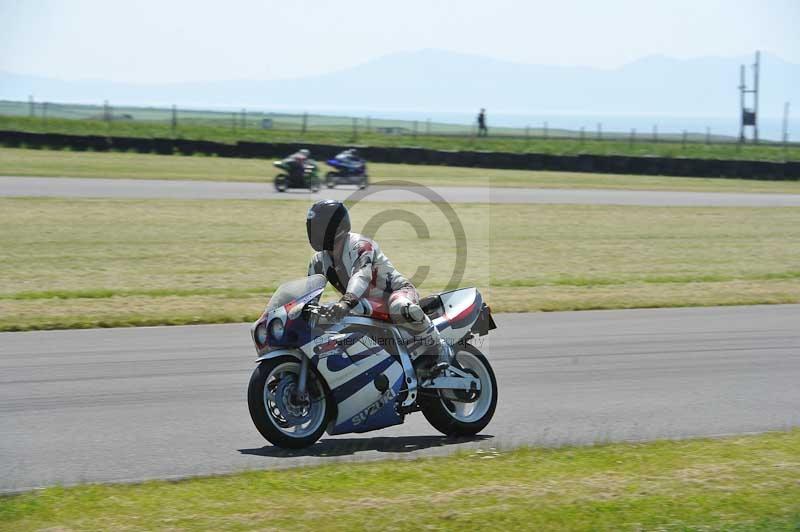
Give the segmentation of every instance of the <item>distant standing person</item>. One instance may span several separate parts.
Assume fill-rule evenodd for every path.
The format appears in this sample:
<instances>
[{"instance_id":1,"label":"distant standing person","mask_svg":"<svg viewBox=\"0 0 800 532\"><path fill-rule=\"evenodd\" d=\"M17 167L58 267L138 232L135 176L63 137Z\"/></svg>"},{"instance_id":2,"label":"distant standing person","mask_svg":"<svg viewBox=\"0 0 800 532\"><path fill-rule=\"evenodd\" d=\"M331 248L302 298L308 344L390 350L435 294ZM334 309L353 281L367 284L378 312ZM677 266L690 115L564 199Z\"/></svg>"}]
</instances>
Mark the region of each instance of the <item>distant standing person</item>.
<instances>
[{"instance_id":1,"label":"distant standing person","mask_svg":"<svg viewBox=\"0 0 800 532\"><path fill-rule=\"evenodd\" d=\"M481 108L480 112L477 118L478 122L478 136L488 136L488 129L486 125L485 109Z\"/></svg>"}]
</instances>

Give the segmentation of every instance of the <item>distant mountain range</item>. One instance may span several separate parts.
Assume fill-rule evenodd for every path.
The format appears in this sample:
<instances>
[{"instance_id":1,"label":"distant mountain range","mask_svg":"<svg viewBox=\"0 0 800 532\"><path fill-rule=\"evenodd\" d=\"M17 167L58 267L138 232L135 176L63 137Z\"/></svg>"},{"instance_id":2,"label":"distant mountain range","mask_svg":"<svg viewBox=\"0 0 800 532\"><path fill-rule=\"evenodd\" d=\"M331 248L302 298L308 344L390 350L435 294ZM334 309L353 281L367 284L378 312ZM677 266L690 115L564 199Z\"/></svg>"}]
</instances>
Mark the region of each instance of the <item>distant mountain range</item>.
<instances>
[{"instance_id":1,"label":"distant mountain range","mask_svg":"<svg viewBox=\"0 0 800 532\"><path fill-rule=\"evenodd\" d=\"M108 100L117 105L176 105L188 107L315 110L319 109L474 112L479 106L506 113L639 114L681 116L729 116L738 109L739 64L752 64L753 56L728 58L710 57L683 60L651 55L616 69L530 65L438 50L425 50L390 54L338 72L298 79L262 81L254 80L199 82L172 84L141 84L88 80L73 81L0 73L0 99L25 100L31 93L37 101L96 103ZM800 65L789 63L771 54L762 53L760 110L763 116L780 116L785 101L792 101L800 109Z\"/></svg>"}]
</instances>

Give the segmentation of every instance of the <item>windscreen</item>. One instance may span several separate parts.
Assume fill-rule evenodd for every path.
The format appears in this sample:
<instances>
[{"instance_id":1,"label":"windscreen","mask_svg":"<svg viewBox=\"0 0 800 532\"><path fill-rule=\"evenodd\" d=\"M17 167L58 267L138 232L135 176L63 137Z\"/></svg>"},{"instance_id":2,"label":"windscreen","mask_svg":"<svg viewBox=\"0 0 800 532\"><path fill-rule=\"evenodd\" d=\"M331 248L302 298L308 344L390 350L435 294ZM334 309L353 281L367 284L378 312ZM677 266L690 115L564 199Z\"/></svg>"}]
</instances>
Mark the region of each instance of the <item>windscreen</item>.
<instances>
[{"instance_id":1,"label":"windscreen","mask_svg":"<svg viewBox=\"0 0 800 532\"><path fill-rule=\"evenodd\" d=\"M309 293L324 288L327 282L326 276L319 274L309 276L282 284L273 294L268 303L266 310L268 312L276 308L284 305Z\"/></svg>"}]
</instances>

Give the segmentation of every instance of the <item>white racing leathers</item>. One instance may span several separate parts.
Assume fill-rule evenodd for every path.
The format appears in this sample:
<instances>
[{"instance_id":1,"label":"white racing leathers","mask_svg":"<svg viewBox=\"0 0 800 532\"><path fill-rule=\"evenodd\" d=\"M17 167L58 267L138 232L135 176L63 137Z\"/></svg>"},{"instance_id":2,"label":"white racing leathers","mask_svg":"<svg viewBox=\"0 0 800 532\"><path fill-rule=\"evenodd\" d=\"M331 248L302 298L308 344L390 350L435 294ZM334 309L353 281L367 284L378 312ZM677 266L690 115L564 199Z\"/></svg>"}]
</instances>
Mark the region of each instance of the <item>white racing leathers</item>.
<instances>
[{"instance_id":1,"label":"white racing leathers","mask_svg":"<svg viewBox=\"0 0 800 532\"><path fill-rule=\"evenodd\" d=\"M450 349L432 322L419 305L419 295L413 284L399 272L374 241L362 235L352 232L336 240L333 251L316 252L310 262L308 275L323 274L334 287L343 295L343 299L353 308L358 306L358 312L378 317L390 318L393 323L405 327L414 333L415 341L411 347L412 355L417 356L431 346L438 348L431 351L439 355L439 360L450 360Z\"/></svg>"}]
</instances>

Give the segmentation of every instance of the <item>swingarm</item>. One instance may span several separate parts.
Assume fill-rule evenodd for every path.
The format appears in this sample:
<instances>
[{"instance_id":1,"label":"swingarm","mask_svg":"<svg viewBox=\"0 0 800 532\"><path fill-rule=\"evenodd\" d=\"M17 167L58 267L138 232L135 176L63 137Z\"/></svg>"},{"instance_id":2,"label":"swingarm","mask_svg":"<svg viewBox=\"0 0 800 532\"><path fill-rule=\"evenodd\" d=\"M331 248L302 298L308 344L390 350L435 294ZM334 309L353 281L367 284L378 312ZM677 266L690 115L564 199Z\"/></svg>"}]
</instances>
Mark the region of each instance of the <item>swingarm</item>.
<instances>
[{"instance_id":1,"label":"swingarm","mask_svg":"<svg viewBox=\"0 0 800 532\"><path fill-rule=\"evenodd\" d=\"M421 381L420 388L425 389L444 389L474 391L480 391L480 380L472 375L462 370L451 365L447 371L450 375L444 376L439 376Z\"/></svg>"}]
</instances>

